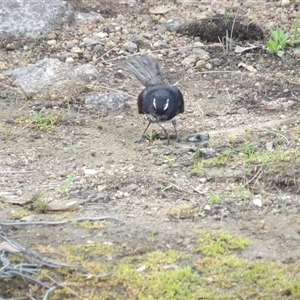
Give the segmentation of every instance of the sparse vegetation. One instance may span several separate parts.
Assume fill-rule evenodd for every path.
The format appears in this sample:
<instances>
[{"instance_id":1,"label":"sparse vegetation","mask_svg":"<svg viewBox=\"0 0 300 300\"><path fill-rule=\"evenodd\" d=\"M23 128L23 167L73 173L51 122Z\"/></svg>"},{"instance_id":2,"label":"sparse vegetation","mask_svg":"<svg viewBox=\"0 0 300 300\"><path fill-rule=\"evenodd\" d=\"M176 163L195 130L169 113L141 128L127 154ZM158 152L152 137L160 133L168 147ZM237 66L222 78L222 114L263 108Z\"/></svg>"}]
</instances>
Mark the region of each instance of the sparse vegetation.
<instances>
[{"instance_id":1,"label":"sparse vegetation","mask_svg":"<svg viewBox=\"0 0 300 300\"><path fill-rule=\"evenodd\" d=\"M63 186L61 186L63 187L57 190L59 192L57 193L64 194L65 194L67 190L70 186L72 183L73 179L73 175L71 173L67 178Z\"/></svg>"},{"instance_id":2,"label":"sparse vegetation","mask_svg":"<svg viewBox=\"0 0 300 300\"><path fill-rule=\"evenodd\" d=\"M33 116L29 117L23 116L21 116L17 118L17 122L22 125L32 124L36 129L44 131L48 131L52 129L56 126L60 124L62 120L62 113L59 113L55 115L52 114L46 115L43 114L42 111L38 112L39 111L33 111Z\"/></svg>"},{"instance_id":3,"label":"sparse vegetation","mask_svg":"<svg viewBox=\"0 0 300 300\"><path fill-rule=\"evenodd\" d=\"M289 45L293 47L300 43L300 41L297 36L298 36L299 22L299 15L296 19L293 34L290 39L290 37L289 33L285 32L280 28L278 27L275 29L270 28L270 32L271 38L266 42L268 49L271 53L275 54L280 57L284 56L284 51L287 45Z\"/></svg>"},{"instance_id":4,"label":"sparse vegetation","mask_svg":"<svg viewBox=\"0 0 300 300\"><path fill-rule=\"evenodd\" d=\"M49 203L47 195L45 191L41 190L36 190L38 191L33 192L30 199L32 203L33 209L34 209L41 213L45 213L48 209L49 207Z\"/></svg>"}]
</instances>

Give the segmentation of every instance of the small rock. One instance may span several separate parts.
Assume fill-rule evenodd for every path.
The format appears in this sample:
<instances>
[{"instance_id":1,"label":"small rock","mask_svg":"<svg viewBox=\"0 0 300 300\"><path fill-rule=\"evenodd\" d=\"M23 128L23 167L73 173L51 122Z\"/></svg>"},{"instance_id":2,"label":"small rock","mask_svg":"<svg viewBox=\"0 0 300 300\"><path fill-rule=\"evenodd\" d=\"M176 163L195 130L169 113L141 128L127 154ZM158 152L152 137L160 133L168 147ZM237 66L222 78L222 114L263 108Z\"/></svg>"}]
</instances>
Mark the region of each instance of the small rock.
<instances>
[{"instance_id":1,"label":"small rock","mask_svg":"<svg viewBox=\"0 0 300 300\"><path fill-rule=\"evenodd\" d=\"M69 49L72 49L75 45L73 42L69 41L66 43L66 47Z\"/></svg>"},{"instance_id":2,"label":"small rock","mask_svg":"<svg viewBox=\"0 0 300 300\"><path fill-rule=\"evenodd\" d=\"M245 108L241 108L237 110L237 114L248 114L248 110Z\"/></svg>"},{"instance_id":3,"label":"small rock","mask_svg":"<svg viewBox=\"0 0 300 300\"><path fill-rule=\"evenodd\" d=\"M205 64L206 69L211 70L213 67L211 63L206 63L208 64Z\"/></svg>"},{"instance_id":4,"label":"small rock","mask_svg":"<svg viewBox=\"0 0 300 300\"><path fill-rule=\"evenodd\" d=\"M199 68L205 65L206 64L205 60L199 60L198 62L197 60L196 67Z\"/></svg>"},{"instance_id":5,"label":"small rock","mask_svg":"<svg viewBox=\"0 0 300 300\"><path fill-rule=\"evenodd\" d=\"M143 272L148 268L144 265L142 266L135 270L138 272Z\"/></svg>"},{"instance_id":6,"label":"small rock","mask_svg":"<svg viewBox=\"0 0 300 300\"><path fill-rule=\"evenodd\" d=\"M167 265L163 266L164 271L165 270L169 270L171 269L175 270L179 268L177 265L173 264L171 265Z\"/></svg>"},{"instance_id":7,"label":"small rock","mask_svg":"<svg viewBox=\"0 0 300 300\"><path fill-rule=\"evenodd\" d=\"M96 34L96 36L102 39L109 36L108 35L106 32L100 32Z\"/></svg>"},{"instance_id":8,"label":"small rock","mask_svg":"<svg viewBox=\"0 0 300 300\"><path fill-rule=\"evenodd\" d=\"M74 63L74 59L71 57L67 57L65 61L65 62L69 64L73 64Z\"/></svg>"},{"instance_id":9,"label":"small rock","mask_svg":"<svg viewBox=\"0 0 300 300\"><path fill-rule=\"evenodd\" d=\"M73 201L66 203L65 208L69 210L73 210L78 209L79 205L77 201Z\"/></svg>"},{"instance_id":10,"label":"small rock","mask_svg":"<svg viewBox=\"0 0 300 300\"><path fill-rule=\"evenodd\" d=\"M220 66L222 64L222 60L218 58L214 58L213 60L213 64L216 66Z\"/></svg>"},{"instance_id":11,"label":"small rock","mask_svg":"<svg viewBox=\"0 0 300 300\"><path fill-rule=\"evenodd\" d=\"M193 48L192 50L193 54L197 56L198 59L207 61L208 60L210 59L210 56L208 52L200 48Z\"/></svg>"},{"instance_id":12,"label":"small rock","mask_svg":"<svg viewBox=\"0 0 300 300\"><path fill-rule=\"evenodd\" d=\"M273 151L273 142L269 141L271 142L266 142L266 150L269 151Z\"/></svg>"},{"instance_id":13,"label":"small rock","mask_svg":"<svg viewBox=\"0 0 300 300\"><path fill-rule=\"evenodd\" d=\"M164 14L171 10L172 8L165 6L158 6L155 8L150 10L150 13L153 14Z\"/></svg>"},{"instance_id":14,"label":"small rock","mask_svg":"<svg viewBox=\"0 0 300 300\"><path fill-rule=\"evenodd\" d=\"M211 206L207 204L206 206L205 204L204 211L211 211Z\"/></svg>"},{"instance_id":15,"label":"small rock","mask_svg":"<svg viewBox=\"0 0 300 300\"><path fill-rule=\"evenodd\" d=\"M130 184L126 186L121 188L120 190L125 193L128 193L138 188L138 185L136 184Z\"/></svg>"},{"instance_id":16,"label":"small rock","mask_svg":"<svg viewBox=\"0 0 300 300\"><path fill-rule=\"evenodd\" d=\"M110 40L106 42L105 47L107 49L111 49L115 47L116 47L116 43L114 43L114 42Z\"/></svg>"},{"instance_id":17,"label":"small rock","mask_svg":"<svg viewBox=\"0 0 300 300\"><path fill-rule=\"evenodd\" d=\"M295 58L300 58L300 48L296 48L293 50Z\"/></svg>"},{"instance_id":18,"label":"small rock","mask_svg":"<svg viewBox=\"0 0 300 300\"><path fill-rule=\"evenodd\" d=\"M157 42L153 43L153 48L156 49L169 48L169 46L166 42L162 41Z\"/></svg>"},{"instance_id":19,"label":"small rock","mask_svg":"<svg viewBox=\"0 0 300 300\"><path fill-rule=\"evenodd\" d=\"M90 46L100 43L100 42L92 38L83 38L83 42L86 46Z\"/></svg>"},{"instance_id":20,"label":"small rock","mask_svg":"<svg viewBox=\"0 0 300 300\"><path fill-rule=\"evenodd\" d=\"M214 149L210 148L200 148L199 151L200 151L202 156L206 159L213 157L215 157L217 155Z\"/></svg>"},{"instance_id":21,"label":"small rock","mask_svg":"<svg viewBox=\"0 0 300 300\"><path fill-rule=\"evenodd\" d=\"M128 42L124 43L123 48L127 51L131 53L135 53L136 52L138 47L137 46L134 42L130 41L126 41Z\"/></svg>"},{"instance_id":22,"label":"small rock","mask_svg":"<svg viewBox=\"0 0 300 300\"><path fill-rule=\"evenodd\" d=\"M187 68L188 67L193 67L195 65L197 58L196 56L192 55L187 57L181 61L181 65L182 65Z\"/></svg>"},{"instance_id":23,"label":"small rock","mask_svg":"<svg viewBox=\"0 0 300 300\"><path fill-rule=\"evenodd\" d=\"M205 45L201 42L197 41L199 42L194 42L193 47L204 47Z\"/></svg>"},{"instance_id":24,"label":"small rock","mask_svg":"<svg viewBox=\"0 0 300 300\"><path fill-rule=\"evenodd\" d=\"M77 46L73 47L70 51L72 53L82 53L83 51Z\"/></svg>"},{"instance_id":25,"label":"small rock","mask_svg":"<svg viewBox=\"0 0 300 300\"><path fill-rule=\"evenodd\" d=\"M85 169L84 172L85 175L96 175L99 171L98 170L90 169Z\"/></svg>"},{"instance_id":26,"label":"small rock","mask_svg":"<svg viewBox=\"0 0 300 300\"><path fill-rule=\"evenodd\" d=\"M49 45L53 45L53 46L57 44L57 41L54 39L50 40L48 40L47 43Z\"/></svg>"},{"instance_id":27,"label":"small rock","mask_svg":"<svg viewBox=\"0 0 300 300\"><path fill-rule=\"evenodd\" d=\"M115 92L113 93L94 93L87 95L85 101L85 105L89 106L98 107L103 107L107 109L116 109L122 107L129 98L130 97L126 94L119 92Z\"/></svg>"},{"instance_id":28,"label":"small rock","mask_svg":"<svg viewBox=\"0 0 300 300\"><path fill-rule=\"evenodd\" d=\"M210 137L208 133L202 133L198 134L194 134L190 135L185 139L189 142L201 142L206 141L210 139Z\"/></svg>"},{"instance_id":29,"label":"small rock","mask_svg":"<svg viewBox=\"0 0 300 300\"><path fill-rule=\"evenodd\" d=\"M261 199L257 197L257 198L254 199L253 202L254 205L260 207L262 207L262 200Z\"/></svg>"},{"instance_id":30,"label":"small rock","mask_svg":"<svg viewBox=\"0 0 300 300\"><path fill-rule=\"evenodd\" d=\"M286 6L290 5L290 0L282 0L281 2L281 6L285 7Z\"/></svg>"},{"instance_id":31,"label":"small rock","mask_svg":"<svg viewBox=\"0 0 300 300\"><path fill-rule=\"evenodd\" d=\"M50 40L56 39L56 34L54 33L50 33L47 35L47 39Z\"/></svg>"},{"instance_id":32,"label":"small rock","mask_svg":"<svg viewBox=\"0 0 300 300\"><path fill-rule=\"evenodd\" d=\"M0 70L6 70L7 68L5 64L3 63L5 62L0 61Z\"/></svg>"},{"instance_id":33,"label":"small rock","mask_svg":"<svg viewBox=\"0 0 300 300\"><path fill-rule=\"evenodd\" d=\"M282 102L282 106L285 108L283 109L286 109L294 105L295 103L295 101L291 100L288 101L283 103Z\"/></svg>"},{"instance_id":34,"label":"small rock","mask_svg":"<svg viewBox=\"0 0 300 300\"><path fill-rule=\"evenodd\" d=\"M180 26L180 24L176 22L172 19L168 20L164 23L164 25L168 31L176 31Z\"/></svg>"}]
</instances>

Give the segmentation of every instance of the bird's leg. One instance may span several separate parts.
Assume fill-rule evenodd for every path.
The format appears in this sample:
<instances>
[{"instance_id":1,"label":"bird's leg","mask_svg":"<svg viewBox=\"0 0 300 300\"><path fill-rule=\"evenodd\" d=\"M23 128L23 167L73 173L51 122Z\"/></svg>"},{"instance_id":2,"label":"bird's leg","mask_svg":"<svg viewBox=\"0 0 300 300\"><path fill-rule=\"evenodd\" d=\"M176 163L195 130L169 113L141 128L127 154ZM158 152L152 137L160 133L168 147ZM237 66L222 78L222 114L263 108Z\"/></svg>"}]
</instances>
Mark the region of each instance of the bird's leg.
<instances>
[{"instance_id":1,"label":"bird's leg","mask_svg":"<svg viewBox=\"0 0 300 300\"><path fill-rule=\"evenodd\" d=\"M159 127L163 129L163 130L167 136L168 142L168 146L170 144L170 140L169 135L163 126L159 123L159 119L157 118L156 120Z\"/></svg>"},{"instance_id":2,"label":"bird's leg","mask_svg":"<svg viewBox=\"0 0 300 300\"><path fill-rule=\"evenodd\" d=\"M152 122L149 120L149 122L143 133L141 137L137 142L136 140L136 143L140 143L144 141L145 137L145 133Z\"/></svg>"},{"instance_id":3,"label":"bird's leg","mask_svg":"<svg viewBox=\"0 0 300 300\"><path fill-rule=\"evenodd\" d=\"M176 119L173 119L171 123L173 124L175 132L175 141L178 142L180 141L180 138L177 131L176 124L176 122L177 124Z\"/></svg>"}]
</instances>

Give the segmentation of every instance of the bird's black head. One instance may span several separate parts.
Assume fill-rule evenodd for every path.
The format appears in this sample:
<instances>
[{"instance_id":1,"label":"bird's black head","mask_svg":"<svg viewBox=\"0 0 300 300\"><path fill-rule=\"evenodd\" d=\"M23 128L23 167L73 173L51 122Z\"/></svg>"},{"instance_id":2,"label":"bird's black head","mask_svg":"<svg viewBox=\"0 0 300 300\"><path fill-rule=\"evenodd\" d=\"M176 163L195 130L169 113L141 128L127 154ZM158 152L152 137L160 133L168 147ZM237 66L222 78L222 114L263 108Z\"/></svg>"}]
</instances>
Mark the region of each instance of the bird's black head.
<instances>
[{"instance_id":1,"label":"bird's black head","mask_svg":"<svg viewBox=\"0 0 300 300\"><path fill-rule=\"evenodd\" d=\"M161 97L154 97L152 103L152 110L151 114L159 120L162 121L166 120L168 117L168 113L170 102L169 98Z\"/></svg>"}]
</instances>

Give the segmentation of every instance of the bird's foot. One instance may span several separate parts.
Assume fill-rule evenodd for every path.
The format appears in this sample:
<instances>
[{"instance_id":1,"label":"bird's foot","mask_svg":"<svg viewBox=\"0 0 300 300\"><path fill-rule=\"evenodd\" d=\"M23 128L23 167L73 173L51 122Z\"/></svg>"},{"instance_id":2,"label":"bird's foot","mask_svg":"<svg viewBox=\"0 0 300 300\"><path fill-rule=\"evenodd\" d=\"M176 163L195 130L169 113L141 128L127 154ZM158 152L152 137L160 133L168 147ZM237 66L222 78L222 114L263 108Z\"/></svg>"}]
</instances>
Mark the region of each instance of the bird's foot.
<instances>
[{"instance_id":1,"label":"bird's foot","mask_svg":"<svg viewBox=\"0 0 300 300\"><path fill-rule=\"evenodd\" d=\"M174 139L176 142L181 142L181 139L177 134Z\"/></svg>"},{"instance_id":2,"label":"bird's foot","mask_svg":"<svg viewBox=\"0 0 300 300\"><path fill-rule=\"evenodd\" d=\"M135 143L141 143L145 141L146 136L143 134L139 140L135 141Z\"/></svg>"}]
</instances>

